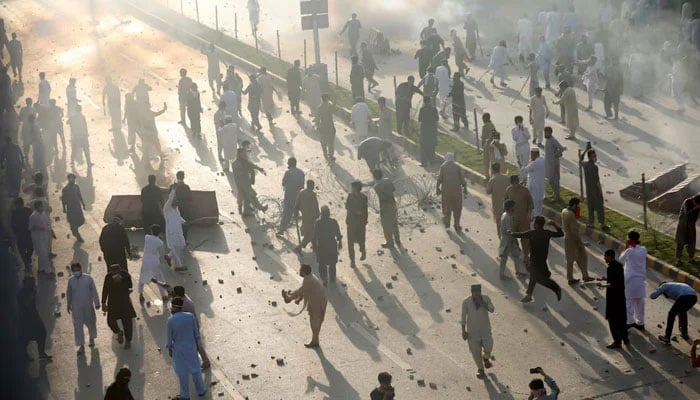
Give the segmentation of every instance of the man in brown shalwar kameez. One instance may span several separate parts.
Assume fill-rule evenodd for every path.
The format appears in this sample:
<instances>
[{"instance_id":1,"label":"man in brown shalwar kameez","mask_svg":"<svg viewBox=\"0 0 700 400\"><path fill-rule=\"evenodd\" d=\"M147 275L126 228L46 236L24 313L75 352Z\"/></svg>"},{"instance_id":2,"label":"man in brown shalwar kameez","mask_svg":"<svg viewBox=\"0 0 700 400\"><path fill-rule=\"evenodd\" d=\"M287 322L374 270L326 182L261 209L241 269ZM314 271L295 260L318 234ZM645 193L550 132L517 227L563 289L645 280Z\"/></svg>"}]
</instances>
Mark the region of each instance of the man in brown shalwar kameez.
<instances>
[{"instance_id":1,"label":"man in brown shalwar kameez","mask_svg":"<svg viewBox=\"0 0 700 400\"><path fill-rule=\"evenodd\" d=\"M307 187L299 193L296 201L295 210L295 216L301 211L302 217L301 234L302 238L301 242L295 249L296 252L300 254L303 248L312 241L314 230L314 225L320 214L319 206L317 196L314 190L315 188L315 182L312 180L307 180Z\"/></svg>"},{"instance_id":2,"label":"man in brown shalwar kameez","mask_svg":"<svg viewBox=\"0 0 700 400\"><path fill-rule=\"evenodd\" d=\"M534 207L531 195L528 189L520 184L519 175L511 175L510 180L511 184L506 191L506 200L511 200L515 201L513 232L524 232L530 230L530 225L531 213ZM521 242L525 264L529 264L530 245L528 239L522 237Z\"/></svg>"},{"instance_id":3,"label":"man in brown shalwar kameez","mask_svg":"<svg viewBox=\"0 0 700 400\"><path fill-rule=\"evenodd\" d=\"M327 304L326 290L321 281L311 273L311 266L307 264L302 264L299 273L303 278L302 286L294 291L282 291L282 295L286 303L293 301L298 305L303 299L304 305L309 314L310 325L312 333L312 338L310 342L304 346L308 348L315 348L319 347L319 334L325 315Z\"/></svg>"},{"instance_id":4,"label":"man in brown shalwar kameez","mask_svg":"<svg viewBox=\"0 0 700 400\"><path fill-rule=\"evenodd\" d=\"M510 178L502 173L501 172L501 163L494 163L491 167L492 173L486 188L486 193L491 195L492 205L492 211L497 227L498 237L501 238L501 218L504 211L504 204L507 190L510 184Z\"/></svg>"},{"instance_id":5,"label":"man in brown shalwar kameez","mask_svg":"<svg viewBox=\"0 0 700 400\"><path fill-rule=\"evenodd\" d=\"M459 233L462 229L460 221L463 199L463 194L466 194L467 189L466 182L462 169L457 164L454 159L454 153L449 152L445 156L445 161L440 168L436 186L437 196L442 195L442 200L443 222L446 228L450 228L450 219L454 215L454 228Z\"/></svg>"}]
</instances>

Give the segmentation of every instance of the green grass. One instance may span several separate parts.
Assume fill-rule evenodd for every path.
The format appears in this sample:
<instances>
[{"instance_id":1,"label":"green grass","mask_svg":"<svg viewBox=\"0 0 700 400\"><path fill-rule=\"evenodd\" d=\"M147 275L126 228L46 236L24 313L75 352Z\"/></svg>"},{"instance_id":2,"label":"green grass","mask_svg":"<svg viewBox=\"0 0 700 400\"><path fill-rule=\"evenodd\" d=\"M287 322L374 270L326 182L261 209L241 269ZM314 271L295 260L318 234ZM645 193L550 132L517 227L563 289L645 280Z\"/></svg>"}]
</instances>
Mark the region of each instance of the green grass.
<instances>
[{"instance_id":1,"label":"green grass","mask_svg":"<svg viewBox=\"0 0 700 400\"><path fill-rule=\"evenodd\" d=\"M256 49L231 37L222 34L210 28L199 25L194 21L188 20L182 23L184 29L195 33L201 37L256 65L266 66L268 70L279 76L284 77L291 64L272 55ZM670 264L675 264L675 239L663 233L654 230L651 225L646 231L641 222L606 208L605 214L607 223L611 229L609 233L624 243L628 230L637 229L642 235L642 240L650 254ZM476 171L483 173L483 166L482 155L477 151L476 147L440 131L438 138L437 152L441 154L448 152L453 152L457 162ZM329 91L336 105L349 109L353 104L351 93L348 89L329 83ZM418 143L419 124L415 121L411 121L411 128L406 137ZM695 276L700 276L700 267L684 264L681 269ZM574 191L561 187L561 198L566 199L579 195ZM545 200L545 205L559 210L567 205L563 202L555 203L550 200ZM378 104L371 99L367 99L368 106L374 115L378 115ZM166 10L175 18L179 20L183 19L180 15L170 10ZM581 207L583 215L588 215L586 204L582 202ZM517 167L509 164L509 171L517 171ZM548 199L552 195L551 188L547 187L547 193Z\"/></svg>"}]
</instances>

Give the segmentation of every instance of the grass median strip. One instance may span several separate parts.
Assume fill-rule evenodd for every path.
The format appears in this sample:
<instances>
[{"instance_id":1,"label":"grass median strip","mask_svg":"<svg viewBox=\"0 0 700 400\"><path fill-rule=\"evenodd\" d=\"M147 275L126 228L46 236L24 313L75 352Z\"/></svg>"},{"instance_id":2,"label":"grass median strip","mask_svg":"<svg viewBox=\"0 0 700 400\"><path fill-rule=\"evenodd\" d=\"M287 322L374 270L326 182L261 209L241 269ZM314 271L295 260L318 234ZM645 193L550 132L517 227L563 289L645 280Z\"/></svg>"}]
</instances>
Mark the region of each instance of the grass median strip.
<instances>
[{"instance_id":1,"label":"grass median strip","mask_svg":"<svg viewBox=\"0 0 700 400\"><path fill-rule=\"evenodd\" d=\"M182 28L199 36L256 65L265 66L271 72L281 77L286 76L287 70L293 65L270 54L257 50L253 47L215 30L187 18L169 9L159 6L157 10L168 18L176 19ZM674 238L655 229L651 226L645 230L642 223L630 217L607 208L605 212L606 222L610 227L609 234L624 243L628 230L637 229L642 235L642 240L650 254L669 264L675 264L675 255L676 243ZM483 173L482 154L472 145L447 134L441 129L438 138L437 152L443 154L452 151L455 155L456 161L469 168ZM329 82L329 91L335 104L340 107L350 109L354 102L349 90ZM405 137L419 143L419 124L415 121L411 121L410 131ZM551 188L547 187L547 199L544 204L557 210L562 209L567 205L563 202L556 203L548 199L552 197ZM685 264L679 269L700 278L700 266ZM568 199L574 196L581 197L572 190L561 187L561 198ZM373 99L367 99L367 103L372 113L378 116L378 105ZM582 202L581 207L583 215L588 215L586 204ZM518 167L508 164L509 171L518 171Z\"/></svg>"}]
</instances>

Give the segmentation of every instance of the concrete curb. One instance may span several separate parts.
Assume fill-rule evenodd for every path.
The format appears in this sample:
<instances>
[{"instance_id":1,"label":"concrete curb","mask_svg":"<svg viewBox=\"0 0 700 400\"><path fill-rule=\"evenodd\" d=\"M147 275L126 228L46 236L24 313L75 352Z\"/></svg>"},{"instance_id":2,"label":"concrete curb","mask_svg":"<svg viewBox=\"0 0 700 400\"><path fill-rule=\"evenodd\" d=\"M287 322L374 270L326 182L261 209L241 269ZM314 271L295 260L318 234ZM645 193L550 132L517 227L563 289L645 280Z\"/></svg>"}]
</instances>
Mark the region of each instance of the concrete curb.
<instances>
[{"instance_id":1,"label":"concrete curb","mask_svg":"<svg viewBox=\"0 0 700 400\"><path fill-rule=\"evenodd\" d=\"M163 31L196 48L210 43L196 34L187 32L158 16L150 13L128 0L120 0L121 4L131 13ZM693 287L696 291L700 292L700 279L665 262L649 254L647 258L647 267L656 271L676 281L685 283ZM625 249L625 244L617 239L599 230L588 227L584 224L579 223L579 229L581 233L620 252ZM257 70L261 67L254 64L245 59L240 57L224 48L218 47L228 61L235 63L252 72ZM419 152L419 145L410 139L400 135L396 132L392 132L392 140L400 145L415 157ZM458 163L468 179L481 185L485 185L486 177L482 174L470 168ZM560 211L546 206L542 209L546 218L561 222ZM350 121L351 111L345 108L336 106L335 113L346 122ZM269 71L268 72L277 86L286 86L286 79ZM192 25L197 23L173 12L178 18ZM198 27L204 30L216 31L199 23ZM444 156L436 154L437 159L444 162Z\"/></svg>"}]
</instances>

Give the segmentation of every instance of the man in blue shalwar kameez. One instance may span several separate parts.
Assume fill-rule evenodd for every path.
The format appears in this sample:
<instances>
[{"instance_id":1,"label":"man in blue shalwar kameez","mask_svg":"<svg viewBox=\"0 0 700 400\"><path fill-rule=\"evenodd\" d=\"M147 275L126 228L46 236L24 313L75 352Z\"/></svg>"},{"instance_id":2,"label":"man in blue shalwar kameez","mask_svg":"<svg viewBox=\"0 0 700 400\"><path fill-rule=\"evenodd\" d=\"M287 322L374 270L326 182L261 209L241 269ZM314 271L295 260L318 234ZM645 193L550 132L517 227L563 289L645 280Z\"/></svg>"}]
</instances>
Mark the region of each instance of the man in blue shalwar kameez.
<instances>
[{"instance_id":1,"label":"man in blue shalwar kameez","mask_svg":"<svg viewBox=\"0 0 700 400\"><path fill-rule=\"evenodd\" d=\"M174 370L180 382L180 395L176 398L182 400L190 398L189 383L189 375L192 375L196 391L199 396L203 396L206 392L201 371L201 365L198 353L198 342L200 337L195 317L190 313L182 311L183 303L183 299L176 297L171 301L171 311L172 315L167 319L167 347L172 360Z\"/></svg>"}]
</instances>

